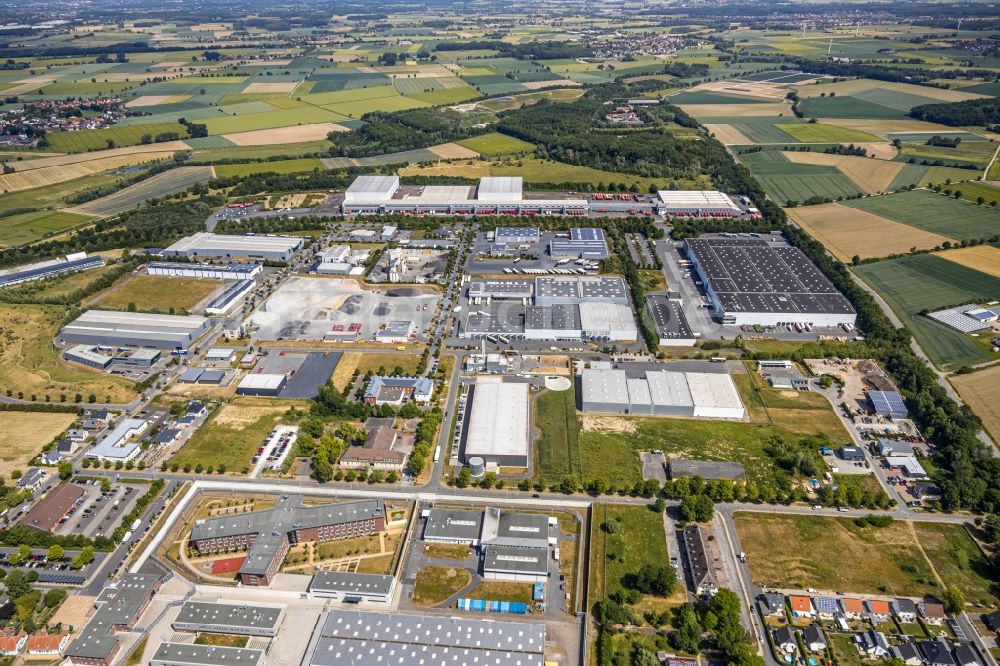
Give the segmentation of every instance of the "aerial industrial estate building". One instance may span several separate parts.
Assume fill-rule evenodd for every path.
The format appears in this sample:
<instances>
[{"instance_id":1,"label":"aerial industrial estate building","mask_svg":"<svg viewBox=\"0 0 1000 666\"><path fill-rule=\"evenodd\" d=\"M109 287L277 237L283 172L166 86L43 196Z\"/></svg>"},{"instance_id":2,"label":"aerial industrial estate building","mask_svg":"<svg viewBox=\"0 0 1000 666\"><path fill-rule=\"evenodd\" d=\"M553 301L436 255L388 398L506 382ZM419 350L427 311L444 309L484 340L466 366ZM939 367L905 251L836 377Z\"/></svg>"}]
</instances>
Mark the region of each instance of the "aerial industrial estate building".
<instances>
[{"instance_id":1,"label":"aerial industrial estate building","mask_svg":"<svg viewBox=\"0 0 1000 666\"><path fill-rule=\"evenodd\" d=\"M855 324L856 313L852 305L800 250L779 239L718 237L687 239L684 248L705 287L717 317L725 324L773 326L796 323L830 327Z\"/></svg>"},{"instance_id":2,"label":"aerial industrial estate building","mask_svg":"<svg viewBox=\"0 0 1000 666\"><path fill-rule=\"evenodd\" d=\"M610 257L605 236L603 229L586 227L588 228L574 228L570 229L568 238L562 237L557 237L551 240L549 246L549 252L552 257L567 257L578 259L602 260Z\"/></svg>"},{"instance_id":3,"label":"aerial industrial estate building","mask_svg":"<svg viewBox=\"0 0 1000 666\"><path fill-rule=\"evenodd\" d=\"M529 384L520 382L479 382L472 387L470 395L471 407L464 432L463 459L467 461L475 456L481 458L486 462L505 467L527 467L530 459L528 414L529 410Z\"/></svg>"},{"instance_id":4,"label":"aerial industrial estate building","mask_svg":"<svg viewBox=\"0 0 1000 666\"><path fill-rule=\"evenodd\" d=\"M660 202L658 209L661 214L676 217L740 217L743 213L742 209L727 194L717 191L701 191L672 190L657 192Z\"/></svg>"},{"instance_id":5,"label":"aerial industrial estate building","mask_svg":"<svg viewBox=\"0 0 1000 666\"><path fill-rule=\"evenodd\" d=\"M210 320L200 316L191 315L187 316L89 310L62 329L60 336L62 342L117 347L148 347L160 349L185 349L209 330Z\"/></svg>"},{"instance_id":6,"label":"aerial industrial estate building","mask_svg":"<svg viewBox=\"0 0 1000 666\"><path fill-rule=\"evenodd\" d=\"M89 666L108 666L114 661L120 646L115 633L131 631L161 585L160 576L153 574L127 573L118 581L108 584L94 601L94 605L97 609L85 627L77 635L65 652L65 656L74 664L83 664Z\"/></svg>"},{"instance_id":7,"label":"aerial industrial estate building","mask_svg":"<svg viewBox=\"0 0 1000 666\"><path fill-rule=\"evenodd\" d=\"M677 372L664 370L644 372L640 375L630 376L623 370L589 368L584 370L581 377L582 391L582 411L661 416L673 416L730 419L744 419L746 412L732 378L726 373Z\"/></svg>"},{"instance_id":8,"label":"aerial industrial estate building","mask_svg":"<svg viewBox=\"0 0 1000 666\"><path fill-rule=\"evenodd\" d=\"M492 280L471 282L467 291L472 306L485 305L484 309L472 307L459 337L478 339L496 335L515 339L538 340L576 340L635 341L638 334L626 284L621 277L546 276L536 278L533 283L526 280Z\"/></svg>"},{"instance_id":9,"label":"aerial industrial estate building","mask_svg":"<svg viewBox=\"0 0 1000 666\"><path fill-rule=\"evenodd\" d=\"M255 280L251 279L235 281L230 285L221 293L210 301L206 306L205 311L207 314L221 316L226 315L235 310L247 295L252 292L256 285Z\"/></svg>"},{"instance_id":10,"label":"aerial industrial estate building","mask_svg":"<svg viewBox=\"0 0 1000 666\"><path fill-rule=\"evenodd\" d=\"M226 265L219 265L196 263L174 262L150 262L146 268L148 274L157 276L231 280L252 280L263 271L262 264L252 263L233 263Z\"/></svg>"},{"instance_id":11,"label":"aerial industrial estate building","mask_svg":"<svg viewBox=\"0 0 1000 666\"><path fill-rule=\"evenodd\" d=\"M86 257L85 252L80 254L67 256L65 260L60 260L44 262L21 267L17 269L0 273L0 288L19 284L30 281L44 279L63 274L83 271L101 267L105 265L104 259L100 256Z\"/></svg>"},{"instance_id":12,"label":"aerial industrial estate building","mask_svg":"<svg viewBox=\"0 0 1000 666\"><path fill-rule=\"evenodd\" d=\"M388 603L391 599L395 586L395 577L391 575L373 574L332 571L318 571L309 586L309 593L314 597L329 598L346 603L373 602Z\"/></svg>"},{"instance_id":13,"label":"aerial industrial estate building","mask_svg":"<svg viewBox=\"0 0 1000 666\"><path fill-rule=\"evenodd\" d=\"M140 443L134 439L145 432L150 424L146 420L137 418L123 418L116 424L114 428L86 452L86 457L100 461L127 462L135 457L140 451Z\"/></svg>"},{"instance_id":14,"label":"aerial industrial estate building","mask_svg":"<svg viewBox=\"0 0 1000 666\"><path fill-rule=\"evenodd\" d=\"M199 232L178 241L163 250L163 257L211 258L228 260L237 259L287 261L304 243L304 239L297 237L253 235L240 236L215 234L208 232Z\"/></svg>"},{"instance_id":15,"label":"aerial industrial estate building","mask_svg":"<svg viewBox=\"0 0 1000 666\"><path fill-rule=\"evenodd\" d=\"M175 630L198 633L205 632L236 635L275 637L284 619L285 613L284 608L241 604L232 604L189 600L184 603L172 625Z\"/></svg>"},{"instance_id":16,"label":"aerial industrial estate building","mask_svg":"<svg viewBox=\"0 0 1000 666\"><path fill-rule=\"evenodd\" d=\"M148 666L264 666L266 657L264 650L184 643L165 642L160 644L150 661Z\"/></svg>"},{"instance_id":17,"label":"aerial industrial estate building","mask_svg":"<svg viewBox=\"0 0 1000 666\"><path fill-rule=\"evenodd\" d=\"M545 624L392 613L373 613L331 609L321 616L308 646L302 666L368 666L375 663L384 666L402 666L448 664L474 664L478 666L543 666L545 647Z\"/></svg>"},{"instance_id":18,"label":"aerial industrial estate building","mask_svg":"<svg viewBox=\"0 0 1000 666\"><path fill-rule=\"evenodd\" d=\"M63 355L66 360L97 369L106 370L113 365L144 368L152 367L161 356L160 350L146 348L130 349L126 351L121 351L97 345L75 345L65 351Z\"/></svg>"},{"instance_id":19,"label":"aerial industrial estate building","mask_svg":"<svg viewBox=\"0 0 1000 666\"><path fill-rule=\"evenodd\" d=\"M307 541L324 541L377 534L385 529L385 507L381 499L320 505L304 505L301 495L282 495L271 509L232 516L215 517L197 521L191 532L189 539L193 547L203 554L238 548L250 550L238 572L243 585L269 585L291 545Z\"/></svg>"},{"instance_id":20,"label":"aerial industrial estate building","mask_svg":"<svg viewBox=\"0 0 1000 666\"><path fill-rule=\"evenodd\" d=\"M672 299L669 295L659 294L651 294L646 296L646 305L655 327L657 334L659 346L695 346L698 335L694 333L684 313L682 303L678 300Z\"/></svg>"}]
</instances>

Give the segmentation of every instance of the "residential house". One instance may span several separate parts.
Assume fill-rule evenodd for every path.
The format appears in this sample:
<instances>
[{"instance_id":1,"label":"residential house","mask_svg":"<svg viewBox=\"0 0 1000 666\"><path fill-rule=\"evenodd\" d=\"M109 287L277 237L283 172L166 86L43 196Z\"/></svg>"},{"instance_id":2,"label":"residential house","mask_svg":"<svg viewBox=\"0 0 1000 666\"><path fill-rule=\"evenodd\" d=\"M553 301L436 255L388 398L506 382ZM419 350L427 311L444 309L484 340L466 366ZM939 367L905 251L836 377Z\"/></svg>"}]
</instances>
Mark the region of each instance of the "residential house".
<instances>
[{"instance_id":1,"label":"residential house","mask_svg":"<svg viewBox=\"0 0 1000 666\"><path fill-rule=\"evenodd\" d=\"M882 622L888 620L891 613L889 601L878 599L872 599L865 602L867 611L870 617L874 623Z\"/></svg>"},{"instance_id":2,"label":"residential house","mask_svg":"<svg viewBox=\"0 0 1000 666\"><path fill-rule=\"evenodd\" d=\"M788 598L793 617L808 618L813 618L814 610L810 598L806 596L796 595L790 595Z\"/></svg>"},{"instance_id":3,"label":"residential house","mask_svg":"<svg viewBox=\"0 0 1000 666\"><path fill-rule=\"evenodd\" d=\"M61 633L49 635L43 632L34 635L29 638L27 642L27 654L35 656L58 656L62 654L69 640L69 633L63 630Z\"/></svg>"},{"instance_id":4,"label":"residential house","mask_svg":"<svg viewBox=\"0 0 1000 666\"><path fill-rule=\"evenodd\" d=\"M952 656L948 644L941 638L933 640L925 640L920 642L918 646L926 666L955 666L955 662Z\"/></svg>"},{"instance_id":5,"label":"residential house","mask_svg":"<svg viewBox=\"0 0 1000 666\"><path fill-rule=\"evenodd\" d=\"M983 622L990 631L1000 633L1000 610L987 614L983 614L981 618Z\"/></svg>"},{"instance_id":6,"label":"residential house","mask_svg":"<svg viewBox=\"0 0 1000 666\"><path fill-rule=\"evenodd\" d=\"M766 616L780 616L784 614L785 604L785 596L779 593L765 593L760 595L759 600L759 604L762 614Z\"/></svg>"},{"instance_id":7,"label":"residential house","mask_svg":"<svg viewBox=\"0 0 1000 666\"><path fill-rule=\"evenodd\" d=\"M61 460L61 456L57 450L52 450L41 454L39 460L41 465L57 465Z\"/></svg>"},{"instance_id":8,"label":"residential house","mask_svg":"<svg viewBox=\"0 0 1000 666\"><path fill-rule=\"evenodd\" d=\"M942 625L947 617L942 603L935 601L926 601L918 604L918 611L921 617L926 622L933 625Z\"/></svg>"},{"instance_id":9,"label":"residential house","mask_svg":"<svg viewBox=\"0 0 1000 666\"><path fill-rule=\"evenodd\" d=\"M885 659L890 653L890 646L884 633L872 630L869 630L854 637L860 652L870 658L877 659Z\"/></svg>"},{"instance_id":10,"label":"residential house","mask_svg":"<svg viewBox=\"0 0 1000 666\"><path fill-rule=\"evenodd\" d=\"M847 619L859 619L864 613L864 604L860 599L854 598L841 598L840 603L842 612Z\"/></svg>"},{"instance_id":11,"label":"residential house","mask_svg":"<svg viewBox=\"0 0 1000 666\"><path fill-rule=\"evenodd\" d=\"M87 430L97 430L105 428L110 422L112 418L111 413L105 409L89 411L81 423L82 427Z\"/></svg>"},{"instance_id":12,"label":"residential house","mask_svg":"<svg viewBox=\"0 0 1000 666\"><path fill-rule=\"evenodd\" d=\"M890 601L890 606L892 613L900 622L909 623L915 621L917 613L916 603L910 599L902 598L897 598Z\"/></svg>"},{"instance_id":13,"label":"residential house","mask_svg":"<svg viewBox=\"0 0 1000 666\"><path fill-rule=\"evenodd\" d=\"M0 655L5 656L16 656L23 650L28 639L28 635L23 631L15 634L12 630L9 630L0 635Z\"/></svg>"},{"instance_id":14,"label":"residential house","mask_svg":"<svg viewBox=\"0 0 1000 666\"><path fill-rule=\"evenodd\" d=\"M48 473L39 468L30 468L27 472L22 475L17 484L22 490L35 491L39 489L44 483L48 477Z\"/></svg>"},{"instance_id":15,"label":"residential house","mask_svg":"<svg viewBox=\"0 0 1000 666\"><path fill-rule=\"evenodd\" d=\"M983 662L979 657L976 651L970 644L963 643L956 646L953 652L953 657L958 666L984 666Z\"/></svg>"},{"instance_id":16,"label":"residential house","mask_svg":"<svg viewBox=\"0 0 1000 666\"><path fill-rule=\"evenodd\" d=\"M197 418L207 414L207 409L200 401L191 401L188 405L184 416Z\"/></svg>"},{"instance_id":17,"label":"residential house","mask_svg":"<svg viewBox=\"0 0 1000 666\"><path fill-rule=\"evenodd\" d=\"M926 501L940 501L942 497L942 491L935 483L929 482L918 482L913 484L912 489L912 494L919 499Z\"/></svg>"},{"instance_id":18,"label":"residential house","mask_svg":"<svg viewBox=\"0 0 1000 666\"><path fill-rule=\"evenodd\" d=\"M794 632L790 626L786 626L776 629L773 633L773 637L775 645L779 652L791 655L797 651L798 645L795 637Z\"/></svg>"},{"instance_id":19,"label":"residential house","mask_svg":"<svg viewBox=\"0 0 1000 666\"><path fill-rule=\"evenodd\" d=\"M812 600L815 610L819 618L826 620L833 620L839 611L838 600L833 597L814 597Z\"/></svg>"},{"instance_id":20,"label":"residential house","mask_svg":"<svg viewBox=\"0 0 1000 666\"><path fill-rule=\"evenodd\" d=\"M802 635L803 643L810 652L822 652L826 650L827 646L827 642L823 633L817 624L813 624L802 630Z\"/></svg>"},{"instance_id":21,"label":"residential house","mask_svg":"<svg viewBox=\"0 0 1000 666\"><path fill-rule=\"evenodd\" d=\"M923 660L921 655L915 643L911 641L905 640L896 645L891 648L892 657L899 659L907 666L922 666Z\"/></svg>"},{"instance_id":22,"label":"residential house","mask_svg":"<svg viewBox=\"0 0 1000 666\"><path fill-rule=\"evenodd\" d=\"M71 439L64 439L57 444L56 451L62 456L67 457L73 455L79 448L77 443Z\"/></svg>"},{"instance_id":23,"label":"residential house","mask_svg":"<svg viewBox=\"0 0 1000 666\"><path fill-rule=\"evenodd\" d=\"M74 442L80 442L84 441L90 437L89 433L84 429L69 429L66 434L69 439Z\"/></svg>"}]
</instances>

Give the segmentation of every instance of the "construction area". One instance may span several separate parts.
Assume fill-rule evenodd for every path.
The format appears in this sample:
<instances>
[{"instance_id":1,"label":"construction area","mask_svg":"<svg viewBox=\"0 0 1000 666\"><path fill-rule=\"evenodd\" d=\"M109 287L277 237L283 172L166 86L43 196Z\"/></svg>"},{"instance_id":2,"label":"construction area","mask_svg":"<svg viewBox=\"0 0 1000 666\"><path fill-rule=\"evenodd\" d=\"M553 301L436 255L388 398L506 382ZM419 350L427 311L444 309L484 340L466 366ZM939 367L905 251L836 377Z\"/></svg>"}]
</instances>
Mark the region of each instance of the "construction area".
<instances>
[{"instance_id":1,"label":"construction area","mask_svg":"<svg viewBox=\"0 0 1000 666\"><path fill-rule=\"evenodd\" d=\"M419 340L431 321L439 296L436 291L408 287L363 289L358 281L351 279L312 277L292 277L274 292L252 316L249 321L255 338L260 340L351 341L362 339L375 339L375 335L391 321L413 321Z\"/></svg>"}]
</instances>

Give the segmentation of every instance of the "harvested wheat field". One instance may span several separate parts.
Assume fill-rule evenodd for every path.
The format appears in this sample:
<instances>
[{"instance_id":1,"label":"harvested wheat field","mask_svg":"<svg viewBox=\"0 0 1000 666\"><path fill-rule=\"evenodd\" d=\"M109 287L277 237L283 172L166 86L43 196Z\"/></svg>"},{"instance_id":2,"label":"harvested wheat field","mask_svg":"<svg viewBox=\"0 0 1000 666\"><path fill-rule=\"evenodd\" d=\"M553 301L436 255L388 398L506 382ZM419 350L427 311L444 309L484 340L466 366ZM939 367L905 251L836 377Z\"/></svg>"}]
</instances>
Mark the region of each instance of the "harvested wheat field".
<instances>
[{"instance_id":1,"label":"harvested wheat field","mask_svg":"<svg viewBox=\"0 0 1000 666\"><path fill-rule=\"evenodd\" d=\"M793 116L790 103L782 102L769 103L727 104L689 104L679 105L687 114L697 118L707 118L720 116L731 117L748 117Z\"/></svg>"},{"instance_id":2,"label":"harvested wheat field","mask_svg":"<svg viewBox=\"0 0 1000 666\"><path fill-rule=\"evenodd\" d=\"M889 220L873 214L834 203L820 205L786 209L786 213L800 226L825 246L835 257L844 262L850 262L855 254L863 259L909 252L912 248L923 249L932 249L952 239Z\"/></svg>"},{"instance_id":3,"label":"harvested wheat field","mask_svg":"<svg viewBox=\"0 0 1000 666\"><path fill-rule=\"evenodd\" d=\"M245 94L264 93L291 93L300 83L296 81L290 82L257 82L249 84L242 92Z\"/></svg>"},{"instance_id":4,"label":"harvested wheat field","mask_svg":"<svg viewBox=\"0 0 1000 666\"><path fill-rule=\"evenodd\" d=\"M4 96L17 96L34 92L40 88L56 81L56 77L48 75L42 75L18 80L14 86L3 90Z\"/></svg>"},{"instance_id":5,"label":"harvested wheat field","mask_svg":"<svg viewBox=\"0 0 1000 666\"><path fill-rule=\"evenodd\" d=\"M171 151L188 150L187 144L180 140L146 145L141 145L96 151L57 155L26 160L10 163L18 172L49 167L62 166L107 159Z\"/></svg>"},{"instance_id":6,"label":"harvested wheat field","mask_svg":"<svg viewBox=\"0 0 1000 666\"><path fill-rule=\"evenodd\" d=\"M824 124L866 132L883 138L892 133L924 132L933 133L937 132L946 133L951 133L956 130L943 125L912 119L877 120L873 119L835 119L820 118L818 122Z\"/></svg>"},{"instance_id":7,"label":"harvested wheat field","mask_svg":"<svg viewBox=\"0 0 1000 666\"><path fill-rule=\"evenodd\" d=\"M349 129L335 123L316 123L278 128L250 131L222 135L237 146L254 146L273 145L323 140L331 132L345 132Z\"/></svg>"},{"instance_id":8,"label":"harvested wheat field","mask_svg":"<svg viewBox=\"0 0 1000 666\"><path fill-rule=\"evenodd\" d=\"M1000 278L1000 248L985 244L971 247L951 249L937 253L937 256L992 276Z\"/></svg>"},{"instance_id":9,"label":"harvested wheat field","mask_svg":"<svg viewBox=\"0 0 1000 666\"><path fill-rule=\"evenodd\" d=\"M436 155L443 159L472 159L478 157L479 153L454 143L447 143L429 147L428 149Z\"/></svg>"},{"instance_id":10,"label":"harvested wheat field","mask_svg":"<svg viewBox=\"0 0 1000 666\"><path fill-rule=\"evenodd\" d=\"M42 447L70 427L77 417L72 413L53 413L2 411L0 415L0 475L6 478L14 468L23 470L29 461L40 452Z\"/></svg>"},{"instance_id":11,"label":"harvested wheat field","mask_svg":"<svg viewBox=\"0 0 1000 666\"><path fill-rule=\"evenodd\" d=\"M96 173L171 157L173 152L156 152L133 155L126 155L115 157L95 160L62 166L45 167L28 171L0 175L0 190L7 192L20 191L67 181Z\"/></svg>"},{"instance_id":12,"label":"harvested wheat field","mask_svg":"<svg viewBox=\"0 0 1000 666\"><path fill-rule=\"evenodd\" d=\"M870 142L868 143L855 143L854 145L867 151L868 156L874 156L876 159L890 161L895 159L898 154L898 150L890 143L878 143ZM845 146L850 144L841 144Z\"/></svg>"},{"instance_id":13,"label":"harvested wheat field","mask_svg":"<svg viewBox=\"0 0 1000 666\"><path fill-rule=\"evenodd\" d=\"M784 99L789 89L786 84L759 82L726 80L705 83L690 89L692 91L709 91L741 96L777 100Z\"/></svg>"},{"instance_id":14,"label":"harvested wheat field","mask_svg":"<svg viewBox=\"0 0 1000 666\"><path fill-rule=\"evenodd\" d=\"M805 85L798 88L798 95L803 98L817 97L823 94L829 95L833 93L842 96L854 95L876 89L901 93L948 102L953 102L985 97L986 96L957 90L938 88L902 83L894 83L865 79L855 79L842 82L811 85Z\"/></svg>"},{"instance_id":15,"label":"harvested wheat field","mask_svg":"<svg viewBox=\"0 0 1000 666\"><path fill-rule=\"evenodd\" d=\"M400 170L399 175L404 176L418 175L423 176L458 176L470 178L482 178L490 175L490 163L478 160L463 162L437 163L426 166L412 164Z\"/></svg>"},{"instance_id":16,"label":"harvested wheat field","mask_svg":"<svg viewBox=\"0 0 1000 666\"><path fill-rule=\"evenodd\" d=\"M127 102L125 106L129 108L139 108L147 106L170 104L181 103L190 98L190 95L185 95L143 95ZM156 75L162 76L162 73L157 73Z\"/></svg>"},{"instance_id":17,"label":"harvested wheat field","mask_svg":"<svg viewBox=\"0 0 1000 666\"><path fill-rule=\"evenodd\" d=\"M948 378L963 400L982 420L985 429L995 440L1000 437L1000 365L993 366L970 374L952 374Z\"/></svg>"},{"instance_id":18,"label":"harvested wheat field","mask_svg":"<svg viewBox=\"0 0 1000 666\"><path fill-rule=\"evenodd\" d=\"M828 166L835 167L847 176L869 194L883 193L889 186L904 166L904 162L891 162L865 157L830 154L817 152L802 152L791 151L783 153L792 163Z\"/></svg>"},{"instance_id":19,"label":"harvested wheat field","mask_svg":"<svg viewBox=\"0 0 1000 666\"><path fill-rule=\"evenodd\" d=\"M582 84L571 79L559 79L557 80L531 81L521 83L529 90L534 90L555 87L553 86L572 87L580 87Z\"/></svg>"},{"instance_id":20,"label":"harvested wheat field","mask_svg":"<svg viewBox=\"0 0 1000 666\"><path fill-rule=\"evenodd\" d=\"M751 145L753 142L732 125L724 124L706 124L705 126L711 133L715 135L716 139L725 145Z\"/></svg>"}]
</instances>

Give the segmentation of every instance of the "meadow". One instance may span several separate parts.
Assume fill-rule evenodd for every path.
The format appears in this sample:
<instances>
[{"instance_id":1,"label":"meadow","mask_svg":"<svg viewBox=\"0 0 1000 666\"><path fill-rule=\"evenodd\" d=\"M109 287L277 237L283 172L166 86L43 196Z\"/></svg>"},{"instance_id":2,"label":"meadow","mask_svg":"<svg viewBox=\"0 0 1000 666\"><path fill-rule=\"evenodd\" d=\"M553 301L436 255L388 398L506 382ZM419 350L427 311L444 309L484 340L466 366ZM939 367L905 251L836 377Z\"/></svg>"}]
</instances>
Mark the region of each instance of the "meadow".
<instances>
[{"instance_id":1,"label":"meadow","mask_svg":"<svg viewBox=\"0 0 1000 666\"><path fill-rule=\"evenodd\" d=\"M287 408L278 405L262 406L251 400L238 399L221 407L169 461L170 466L176 465L181 469L188 466L193 469L200 465L205 468L211 466L217 470L223 465L229 473L237 473L250 466L252 456L267 435L280 420Z\"/></svg>"},{"instance_id":2,"label":"meadow","mask_svg":"<svg viewBox=\"0 0 1000 666\"><path fill-rule=\"evenodd\" d=\"M572 476L581 481L581 467L579 437L579 424L576 413L575 390L547 391L538 396L534 403L534 425L541 433L534 445L536 454L535 469L536 477L550 483L566 476Z\"/></svg>"},{"instance_id":3,"label":"meadow","mask_svg":"<svg viewBox=\"0 0 1000 666\"><path fill-rule=\"evenodd\" d=\"M977 239L1000 234L1000 210L977 205L926 190L914 190L875 197L871 197L845 202L845 205L930 232L961 240Z\"/></svg>"},{"instance_id":4,"label":"meadow","mask_svg":"<svg viewBox=\"0 0 1000 666\"><path fill-rule=\"evenodd\" d=\"M793 124L782 127L782 130L801 142L806 143L851 143L878 142L882 140L877 136L865 132L819 123L805 123L801 124Z\"/></svg>"},{"instance_id":5,"label":"meadow","mask_svg":"<svg viewBox=\"0 0 1000 666\"><path fill-rule=\"evenodd\" d=\"M852 270L881 295L895 312L912 331L920 344L934 363L942 369L952 371L964 366L991 359L971 338L920 314L926 310L933 310L977 300L989 301L1000 298L1000 279L987 275L933 255L924 254L905 257L859 266Z\"/></svg>"},{"instance_id":6,"label":"meadow","mask_svg":"<svg viewBox=\"0 0 1000 666\"><path fill-rule=\"evenodd\" d=\"M33 211L0 218L0 246L15 246L30 243L52 235L58 234L75 227L91 219L88 215L66 212L47 210Z\"/></svg>"},{"instance_id":7,"label":"meadow","mask_svg":"<svg viewBox=\"0 0 1000 666\"><path fill-rule=\"evenodd\" d=\"M202 167L179 167L157 174L119 191L74 207L70 211L74 213L104 217L115 215L132 209L151 199L167 196L181 192L198 183L206 183L213 175L213 168L208 166Z\"/></svg>"},{"instance_id":8,"label":"meadow","mask_svg":"<svg viewBox=\"0 0 1000 666\"><path fill-rule=\"evenodd\" d=\"M110 310L127 310L134 306L135 310L141 312L174 312L182 310L189 311L200 302L222 286L221 281L195 278L168 278L146 275L136 275L124 282L115 285L95 301L94 305L100 308Z\"/></svg>"},{"instance_id":9,"label":"meadow","mask_svg":"<svg viewBox=\"0 0 1000 666\"><path fill-rule=\"evenodd\" d=\"M72 425L76 418L75 413L53 413L6 411L0 411L0 477L8 478L13 470L25 471L29 462L41 452L42 447L49 443Z\"/></svg>"},{"instance_id":10,"label":"meadow","mask_svg":"<svg viewBox=\"0 0 1000 666\"><path fill-rule=\"evenodd\" d=\"M504 155L520 153L531 153L534 149L534 145L528 142L507 135L494 132L456 142L460 145L483 155L490 156Z\"/></svg>"}]
</instances>

